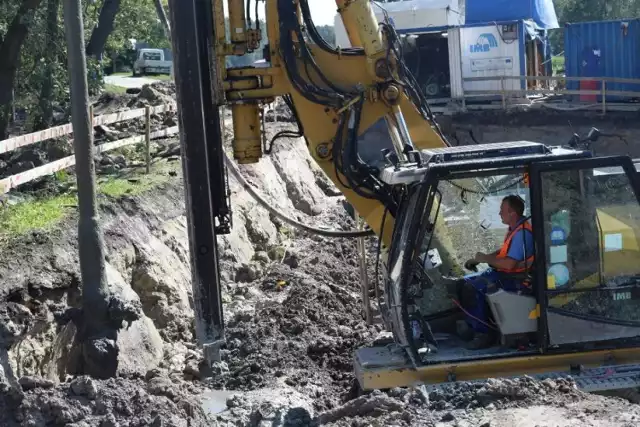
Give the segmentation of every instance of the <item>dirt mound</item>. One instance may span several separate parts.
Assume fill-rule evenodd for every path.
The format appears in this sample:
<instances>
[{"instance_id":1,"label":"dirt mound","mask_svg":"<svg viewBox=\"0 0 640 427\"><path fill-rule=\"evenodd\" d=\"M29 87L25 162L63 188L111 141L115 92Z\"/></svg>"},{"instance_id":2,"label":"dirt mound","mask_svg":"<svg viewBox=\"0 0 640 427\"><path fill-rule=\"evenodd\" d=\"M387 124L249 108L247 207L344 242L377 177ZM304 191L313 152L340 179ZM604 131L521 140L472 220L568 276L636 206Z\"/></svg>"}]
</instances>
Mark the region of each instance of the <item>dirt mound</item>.
<instances>
[{"instance_id":1,"label":"dirt mound","mask_svg":"<svg viewBox=\"0 0 640 427\"><path fill-rule=\"evenodd\" d=\"M104 381L96 380L86 377L78 377L67 383L54 387L52 382L35 378L21 378L22 392L8 404L13 410L13 417L4 411L5 419L0 418L3 426L75 426L80 427L155 426L172 426L179 427L211 425L195 397L201 390L191 384L165 377L157 377L149 376L149 380L117 378Z\"/></svg>"},{"instance_id":2,"label":"dirt mound","mask_svg":"<svg viewBox=\"0 0 640 427\"><path fill-rule=\"evenodd\" d=\"M0 155L0 179L9 176L32 169L62 158L73 155L73 134L37 143L8 153ZM123 94L103 93L97 101L93 104L95 116L151 106L175 103L175 84L168 82L160 82L149 85L145 85L137 94ZM142 135L145 131L145 124L144 117L106 125L95 126L94 143L98 145L107 142ZM143 155L139 153L132 165L124 156L106 153L96 156L97 172L113 173L128 166L140 166ZM19 192L28 192L44 190L55 192L59 189L56 180L51 176L45 176L19 187ZM177 125L176 110L151 116L151 132ZM73 172L74 167L67 170Z\"/></svg>"},{"instance_id":3,"label":"dirt mound","mask_svg":"<svg viewBox=\"0 0 640 427\"><path fill-rule=\"evenodd\" d=\"M109 92L104 92L96 101L93 105L95 115L111 113L128 109L142 108L148 105L155 106L167 103L174 103L176 90L174 82L158 82L146 85L139 89L133 89L124 94L117 94Z\"/></svg>"},{"instance_id":4,"label":"dirt mound","mask_svg":"<svg viewBox=\"0 0 640 427\"><path fill-rule=\"evenodd\" d=\"M368 327L362 319L362 308L355 242L343 239L337 240L305 237L296 239L295 251L282 255L283 263L277 263L262 277L249 284L232 284L229 291L233 299L250 300L261 300L253 309L240 309L227 325L227 348L217 376L210 382L213 387L234 390L251 390L285 383L304 394L315 396L314 407L320 410L334 407L352 396L354 381L352 366L352 356L355 349L369 342L377 331L377 327ZM343 210L343 223L348 221Z\"/></svg>"}]
</instances>

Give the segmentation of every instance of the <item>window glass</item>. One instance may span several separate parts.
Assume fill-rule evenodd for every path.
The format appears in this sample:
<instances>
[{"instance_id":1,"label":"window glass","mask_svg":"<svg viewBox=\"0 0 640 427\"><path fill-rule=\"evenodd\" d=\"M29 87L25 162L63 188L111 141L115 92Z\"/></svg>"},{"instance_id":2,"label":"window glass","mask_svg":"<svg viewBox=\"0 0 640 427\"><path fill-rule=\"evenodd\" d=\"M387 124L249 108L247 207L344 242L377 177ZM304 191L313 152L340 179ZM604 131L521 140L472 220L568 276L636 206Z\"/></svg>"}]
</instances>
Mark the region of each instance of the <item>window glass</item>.
<instances>
[{"instance_id":1,"label":"window glass","mask_svg":"<svg viewBox=\"0 0 640 427\"><path fill-rule=\"evenodd\" d=\"M595 169L546 172L542 173L543 214L545 241L547 289L549 293L549 308L553 311L580 318L583 322L597 320L628 322L640 322L640 296L635 288L640 272L640 210L629 179L624 173L608 173ZM557 318L557 322L569 322L565 319ZM549 325L557 330L559 325Z\"/></svg>"},{"instance_id":2,"label":"window glass","mask_svg":"<svg viewBox=\"0 0 640 427\"><path fill-rule=\"evenodd\" d=\"M464 269L465 262L474 257L477 252L492 253L500 249L508 230L508 226L502 223L499 212L502 199L508 195L519 195L525 202L525 216L529 216L529 188L525 185L523 174L518 174L485 176L472 178L454 179L439 182L438 189L442 197L436 223L432 233L425 231L421 234L422 250L414 265L415 275L419 278L428 277L434 286L424 291L419 307L422 314L427 315L448 309L453 307L451 299L446 295L446 287L437 285L443 281L442 276L459 277L473 272ZM428 270L421 268L427 262L426 255L427 249L437 248L444 265L436 269ZM427 224L429 219L432 223L438 205L435 203L431 210L423 213L422 223ZM478 271L488 268L487 264L478 265ZM436 202L441 199L436 196Z\"/></svg>"}]
</instances>

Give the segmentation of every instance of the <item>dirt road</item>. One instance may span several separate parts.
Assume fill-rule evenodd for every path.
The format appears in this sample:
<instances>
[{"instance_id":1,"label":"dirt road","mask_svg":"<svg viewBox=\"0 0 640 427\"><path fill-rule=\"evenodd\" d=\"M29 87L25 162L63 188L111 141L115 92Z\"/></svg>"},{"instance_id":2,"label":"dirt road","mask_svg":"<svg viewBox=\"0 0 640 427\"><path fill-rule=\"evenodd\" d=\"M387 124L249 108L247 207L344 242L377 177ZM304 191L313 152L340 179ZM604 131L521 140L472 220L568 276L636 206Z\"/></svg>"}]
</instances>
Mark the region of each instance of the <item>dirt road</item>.
<instances>
[{"instance_id":1,"label":"dirt road","mask_svg":"<svg viewBox=\"0 0 640 427\"><path fill-rule=\"evenodd\" d=\"M157 80L142 77L138 77L115 75L117 76L105 76L104 80L106 84L127 88L140 88L146 84L151 84L157 82Z\"/></svg>"}]
</instances>

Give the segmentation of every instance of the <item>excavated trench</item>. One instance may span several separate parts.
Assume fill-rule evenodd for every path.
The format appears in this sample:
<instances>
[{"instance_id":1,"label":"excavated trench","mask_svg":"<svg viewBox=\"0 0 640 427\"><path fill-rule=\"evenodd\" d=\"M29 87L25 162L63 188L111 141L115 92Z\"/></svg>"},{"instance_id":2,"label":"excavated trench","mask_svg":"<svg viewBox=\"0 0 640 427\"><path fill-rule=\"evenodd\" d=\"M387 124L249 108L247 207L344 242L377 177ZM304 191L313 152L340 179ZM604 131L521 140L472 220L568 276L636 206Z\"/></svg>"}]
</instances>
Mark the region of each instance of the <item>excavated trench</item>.
<instances>
[{"instance_id":1,"label":"excavated trench","mask_svg":"<svg viewBox=\"0 0 640 427\"><path fill-rule=\"evenodd\" d=\"M181 174L168 152L175 154L175 139L156 146L158 184L144 192L100 200L110 288L122 301L141 305L144 316L119 334L120 355L117 379L101 380L72 376L68 354L74 331L65 310L79 305L81 293L77 256L76 216L73 212L52 230L24 235L3 246L0 268L0 426L140 426L413 425L472 426L528 425L593 426L636 426L640 419L640 407L621 400L580 393L569 381L494 380L478 384L458 384L433 393L419 387L358 395L351 360L354 348L371 343L381 326L369 326L363 321L355 240L325 238L290 228L258 206L232 177L233 230L220 241L227 344L221 362L207 368L195 341L188 245ZM338 192L311 160L301 139L280 139L271 156L253 165L239 166L244 177L285 214L307 224L343 230L354 229L353 221L345 212ZM374 276L376 240L367 238L369 278ZM492 124L495 135L522 135L516 128ZM291 124L269 123L269 135ZM208 396L210 405L203 409L198 399ZM457 129L460 139L467 132Z\"/></svg>"}]
</instances>

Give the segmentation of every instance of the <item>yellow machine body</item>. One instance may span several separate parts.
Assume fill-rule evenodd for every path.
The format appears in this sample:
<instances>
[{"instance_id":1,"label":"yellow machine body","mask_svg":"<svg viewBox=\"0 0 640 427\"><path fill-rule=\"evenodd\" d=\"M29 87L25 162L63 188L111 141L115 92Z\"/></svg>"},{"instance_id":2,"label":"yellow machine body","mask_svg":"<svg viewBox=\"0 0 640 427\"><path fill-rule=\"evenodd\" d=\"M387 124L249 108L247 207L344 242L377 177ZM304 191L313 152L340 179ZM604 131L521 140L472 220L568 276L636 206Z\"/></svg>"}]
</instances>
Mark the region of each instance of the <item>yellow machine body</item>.
<instances>
[{"instance_id":1,"label":"yellow machine body","mask_svg":"<svg viewBox=\"0 0 640 427\"><path fill-rule=\"evenodd\" d=\"M214 22L217 42L215 52L219 60L218 81L213 83L224 93L223 103L231 106L234 132L234 156L238 163L256 163L262 157L259 112L260 104L272 102L276 97L288 95L291 99L304 132L310 154L358 213L375 233L380 235L386 208L381 202L363 197L343 185L343 177L337 174L332 158L339 116L349 105L332 108L312 102L296 90L285 69L279 46L281 36L277 0L265 0L265 4L270 66L265 68L250 67L230 68L225 67L225 56L241 55L258 48L260 31L246 28L243 0L229 0L230 40L225 39L223 0L213 0ZM399 85L384 86L379 84L387 79L389 70L394 73L394 57L388 58L385 40L375 17L369 0L336 0L337 10L341 16L352 46L362 46L366 55L352 56L329 52L313 44L309 45L314 59L328 80L337 87L348 88L360 85L364 99L360 124L356 134L361 135L380 120L385 120L390 125L390 134L397 140L403 129L397 118L401 116L416 150L448 147L436 123L425 118ZM365 389L388 388L425 382L430 383L487 378L493 376L505 376L563 371L574 365L599 366L605 363L640 363L640 349L627 349L600 351L582 351L569 354L513 356L480 361L467 361L451 364L415 367L402 355L393 354L381 347L358 352L354 360L356 374ZM605 254L603 260L603 272L638 271L638 232L640 226L624 221L625 212L602 208L598 213L601 234L621 233L625 242L624 250ZM395 218L387 216L381 238L385 246L390 247ZM562 304L570 301L563 295L549 305ZM584 287L597 286L597 280L582 280ZM528 315L536 319L535 310Z\"/></svg>"}]
</instances>

